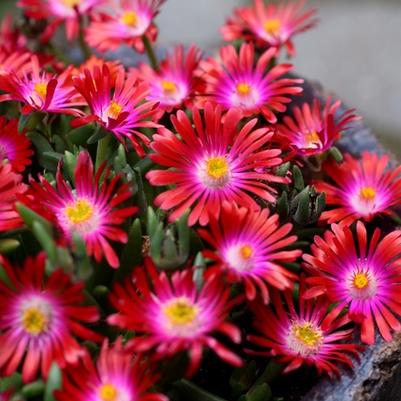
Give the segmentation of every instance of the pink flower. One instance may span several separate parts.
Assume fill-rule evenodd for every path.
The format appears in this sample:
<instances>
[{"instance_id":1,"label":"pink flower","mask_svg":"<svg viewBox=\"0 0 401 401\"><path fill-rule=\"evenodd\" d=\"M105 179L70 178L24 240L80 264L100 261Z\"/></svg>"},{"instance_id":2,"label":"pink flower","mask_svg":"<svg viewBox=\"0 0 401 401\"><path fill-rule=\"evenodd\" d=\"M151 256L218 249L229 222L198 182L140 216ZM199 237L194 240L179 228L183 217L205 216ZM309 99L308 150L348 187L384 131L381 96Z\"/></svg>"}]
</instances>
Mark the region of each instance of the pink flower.
<instances>
[{"instance_id":1,"label":"pink flower","mask_svg":"<svg viewBox=\"0 0 401 401\"><path fill-rule=\"evenodd\" d=\"M93 16L93 20L86 32L86 39L89 45L102 52L114 50L124 44L133 47L140 52L144 52L144 46L142 40L142 36L146 35L150 41L155 41L157 34L157 29L153 22L153 20L158 13L161 6L165 0L117 0L110 9L107 9L105 13Z\"/></svg>"},{"instance_id":2,"label":"pink flower","mask_svg":"<svg viewBox=\"0 0 401 401\"><path fill-rule=\"evenodd\" d=\"M327 231L323 238L315 237L315 244L311 246L312 255L303 255L309 270L314 276L307 279L313 288L308 291L308 296L313 297L325 294L342 309L347 307L350 318L361 324L361 338L364 343L373 344L375 340L375 325L386 342L392 339L391 331L401 331L401 325L396 316L401 316L401 301L399 295L399 290L401 283L401 231L397 230L392 232L381 239L381 232L377 227L370 237L363 223L359 221L356 226L355 236L349 227L332 225L332 231Z\"/></svg>"},{"instance_id":3,"label":"pink flower","mask_svg":"<svg viewBox=\"0 0 401 401\"><path fill-rule=\"evenodd\" d=\"M200 290L193 280L193 270L189 268L179 272L175 272L170 279L164 272L158 273L153 263L147 260L146 269L151 278L151 288L145 271L142 267L135 270L133 277L128 278L123 285L117 284L111 296L111 302L119 313L109 316L107 322L123 329L135 331L136 335L127 345L136 352L151 352L156 359L170 357L182 351L188 351L190 362L187 375L191 376L198 370L201 363L203 347L209 347L223 360L235 366L241 366L242 360L213 336L214 332L222 334L235 343L239 343L241 339L240 330L226 319L231 309L237 300L230 300L230 289L223 286L219 279L213 278L206 280Z\"/></svg>"},{"instance_id":4,"label":"pink flower","mask_svg":"<svg viewBox=\"0 0 401 401\"><path fill-rule=\"evenodd\" d=\"M275 4L270 1L266 6L264 0L254 0L253 6L238 8L233 16L229 18L226 24L221 30L223 37L226 41L231 41L241 39L249 41L254 41L258 47L265 48L273 48L275 53L279 53L280 49L285 46L289 55L294 57L295 53L294 45L292 41L292 37L317 25L317 19L315 18L316 10L314 9L303 11L306 0L301 0L289 2L282 2Z\"/></svg>"},{"instance_id":5,"label":"pink flower","mask_svg":"<svg viewBox=\"0 0 401 401\"><path fill-rule=\"evenodd\" d=\"M213 58L201 62L198 74L206 81L204 101L213 101L225 108L239 108L245 116L249 116L261 113L270 123L274 123L278 120L275 114L286 110L286 104L291 103L291 96L301 93L303 89L298 85L303 83L303 79L282 78L294 67L289 64L279 64L269 70L269 65L274 55L273 49L268 50L260 56L254 66L255 50L253 44L242 44L238 54L234 46L227 46L220 49L221 63Z\"/></svg>"}]
</instances>

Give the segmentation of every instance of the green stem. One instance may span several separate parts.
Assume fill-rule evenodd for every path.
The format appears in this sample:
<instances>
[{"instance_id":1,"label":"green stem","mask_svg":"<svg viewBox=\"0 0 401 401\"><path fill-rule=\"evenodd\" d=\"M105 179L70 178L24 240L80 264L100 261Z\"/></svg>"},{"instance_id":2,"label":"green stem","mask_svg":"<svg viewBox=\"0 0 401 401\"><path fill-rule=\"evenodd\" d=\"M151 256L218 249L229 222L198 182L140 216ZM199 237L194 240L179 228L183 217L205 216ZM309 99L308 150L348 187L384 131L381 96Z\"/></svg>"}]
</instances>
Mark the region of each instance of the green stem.
<instances>
[{"instance_id":1,"label":"green stem","mask_svg":"<svg viewBox=\"0 0 401 401\"><path fill-rule=\"evenodd\" d=\"M96 167L96 171L101 166L103 162L107 160L107 157L113 136L109 133L105 136L105 137L98 141L96 156L96 161L95 165Z\"/></svg>"},{"instance_id":2,"label":"green stem","mask_svg":"<svg viewBox=\"0 0 401 401\"><path fill-rule=\"evenodd\" d=\"M143 43L148 57L151 65L154 70L157 71L159 70L158 61L151 43L149 39L146 35L143 35L142 38Z\"/></svg>"},{"instance_id":3,"label":"green stem","mask_svg":"<svg viewBox=\"0 0 401 401\"><path fill-rule=\"evenodd\" d=\"M85 40L84 29L84 21L82 15L79 15L79 30L78 41L83 54L85 58L85 59L89 59L91 57L92 53L91 49L90 48L87 44Z\"/></svg>"}]
</instances>

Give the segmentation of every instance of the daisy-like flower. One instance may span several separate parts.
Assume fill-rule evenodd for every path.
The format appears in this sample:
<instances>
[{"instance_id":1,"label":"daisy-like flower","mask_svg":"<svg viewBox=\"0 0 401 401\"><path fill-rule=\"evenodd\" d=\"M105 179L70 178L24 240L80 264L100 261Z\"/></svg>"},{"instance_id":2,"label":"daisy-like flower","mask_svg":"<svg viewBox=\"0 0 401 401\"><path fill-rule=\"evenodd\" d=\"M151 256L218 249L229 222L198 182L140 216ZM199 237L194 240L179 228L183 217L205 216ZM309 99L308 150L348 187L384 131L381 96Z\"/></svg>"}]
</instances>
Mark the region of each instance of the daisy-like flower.
<instances>
[{"instance_id":1,"label":"daisy-like flower","mask_svg":"<svg viewBox=\"0 0 401 401\"><path fill-rule=\"evenodd\" d=\"M401 166L394 168L389 167L389 155L379 156L372 153L364 152L360 161L349 155L345 155L345 160L342 164L332 163L325 164L324 171L333 181L334 185L321 181L316 182L315 186L318 192L326 192L326 204L334 208L324 211L321 216L321 220L331 223L339 222L345 225L349 225L354 221L360 219L368 221L381 214L390 215L395 213L390 209L401 202Z\"/></svg>"},{"instance_id":2,"label":"daisy-like flower","mask_svg":"<svg viewBox=\"0 0 401 401\"><path fill-rule=\"evenodd\" d=\"M349 307L349 316L355 321L361 324L361 338L364 343L373 344L375 340L375 326L377 326L382 337L389 342L392 338L390 330L401 331L401 325L395 315L401 316L401 301L399 295L399 290L401 283L401 230L394 231L382 238L380 230L376 228L369 240L364 224L359 221L356 226L356 235L354 236L350 228L333 224L332 231L327 231L323 238L315 237L315 244L311 246L312 255L303 255L304 259L310 272L316 276L308 279L313 288L308 291L308 296L314 297L323 293L328 295L332 301L337 302L341 308Z\"/></svg>"},{"instance_id":3,"label":"daisy-like flower","mask_svg":"<svg viewBox=\"0 0 401 401\"><path fill-rule=\"evenodd\" d=\"M264 0L254 0L253 4L248 7L241 7L236 10L234 16L230 17L225 25L221 30L223 37L226 41L231 41L240 39L244 39L248 41L254 41L258 47L265 48L273 48L277 54L282 47L286 46L287 52L290 56L295 56L295 51L292 39L296 34L300 33L312 28L317 24L316 11L315 9L304 11L305 0L297 0L290 2L281 2L277 4L270 2L266 5Z\"/></svg>"},{"instance_id":4,"label":"daisy-like flower","mask_svg":"<svg viewBox=\"0 0 401 401\"><path fill-rule=\"evenodd\" d=\"M95 65L93 73L86 69L83 75L73 77L75 87L88 103L91 114L73 121L73 126L80 126L95 121L114 134L119 141L124 143L124 138L128 138L139 155L143 156L144 152L143 148L139 141L140 140L147 146L150 142L149 138L138 130L139 128L152 127L158 127L155 123L149 120L154 117L157 110L157 102L144 101L149 93L149 88L147 84L138 81L131 77L126 78L125 69L121 66L116 68L117 70L113 76L108 66L105 63L101 68Z\"/></svg>"},{"instance_id":5,"label":"daisy-like flower","mask_svg":"<svg viewBox=\"0 0 401 401\"><path fill-rule=\"evenodd\" d=\"M42 377L46 378L52 362L56 362L62 368L67 362L74 363L84 354L84 349L79 345L74 336L87 340L96 341L101 340L101 336L88 329L85 324L98 322L99 314L95 306L84 306L83 284L77 283L72 283L68 275L60 269L54 271L46 279L45 272L45 258L43 253L34 258L28 258L22 267L11 266L6 260L2 260L2 264L8 277L10 284L0 281L0 346L1 350L0 361L0 370L7 376L13 374L22 363L22 377L24 382L33 381L40 369Z\"/></svg>"},{"instance_id":6,"label":"daisy-like flower","mask_svg":"<svg viewBox=\"0 0 401 401\"><path fill-rule=\"evenodd\" d=\"M22 183L22 176L13 172L12 165L8 163L4 164L0 163L0 233L21 227L23 223L15 209L15 203L17 199L17 195L26 192L27 186Z\"/></svg>"},{"instance_id":7,"label":"daisy-like flower","mask_svg":"<svg viewBox=\"0 0 401 401\"><path fill-rule=\"evenodd\" d=\"M165 59L160 63L160 70L157 72L145 63L140 66L140 75L149 85L151 89L147 99L158 101L160 106L161 112L165 111L169 112L177 108L184 106L191 106L194 94L201 88L202 80L194 75L194 71L198 66L200 60L201 54L200 50L195 46L190 47L186 53L184 47L182 45L175 47L171 55L167 54Z\"/></svg>"},{"instance_id":8,"label":"daisy-like flower","mask_svg":"<svg viewBox=\"0 0 401 401\"><path fill-rule=\"evenodd\" d=\"M271 169L283 163L280 157L281 150L267 148L273 133L266 128L254 129L258 119L249 120L241 129L237 128L242 116L238 109L230 109L224 116L221 107L208 103L205 107L203 118L197 108L192 109L193 124L182 110L170 119L179 137L166 129L161 129L159 134L154 136L151 148L156 152L149 157L158 164L171 168L167 170L152 170L146 175L151 184L159 186L175 185L175 188L166 190L155 199L155 204L165 210L174 209L170 216L172 222L192 207L188 222L190 226L199 221L202 226L208 223L210 214L219 215L221 205L224 200L233 201L252 210L260 210L254 196L268 202L274 202L276 192L270 183L289 182L286 178L276 176Z\"/></svg>"},{"instance_id":9,"label":"daisy-like flower","mask_svg":"<svg viewBox=\"0 0 401 401\"><path fill-rule=\"evenodd\" d=\"M295 107L293 111L293 117L289 116L285 116L282 124L277 125L278 137L282 143L295 150L298 155L303 156L308 156L317 154L321 154L330 149L337 140L340 139L342 131L344 131L350 123L359 119L352 108L337 116L335 116L341 104L340 100L332 103L330 97L322 111L319 100L315 99L312 106L305 102L301 107Z\"/></svg>"},{"instance_id":10,"label":"daisy-like flower","mask_svg":"<svg viewBox=\"0 0 401 401\"><path fill-rule=\"evenodd\" d=\"M231 323L226 320L231 309L238 299L230 300L230 288L224 286L215 276L205 281L200 291L193 279L193 269L189 268L179 272L175 272L170 279L164 272L158 273L152 262L148 259L145 264L147 271L142 268L136 268L133 277L128 278L123 285L117 284L111 296L111 302L119 313L109 316L107 322L123 329L135 331L136 335L129 343L130 348L138 352L145 352L152 351L155 359L169 357L179 352L188 351L190 360L187 375L190 376L197 371L201 363L203 347L207 347L212 349L221 359L235 366L241 366L242 360L214 337L212 333L220 333L226 336L237 345L241 339L240 330ZM152 289L146 277L146 272L150 275L152 283Z\"/></svg>"},{"instance_id":11,"label":"daisy-like flower","mask_svg":"<svg viewBox=\"0 0 401 401\"><path fill-rule=\"evenodd\" d=\"M220 51L221 62L213 58L201 62L198 73L205 81L205 95L198 104L210 100L222 106L227 109L233 107L241 109L245 116L255 115L260 113L271 123L275 123L277 119L275 113L286 111L286 104L291 102L291 95L297 95L304 90L298 85L303 83L302 79L281 78L294 67L289 64L279 64L268 70L269 64L274 56L274 50L270 49L263 53L254 66L255 50L253 44L242 44L238 54L236 49L232 46L223 47Z\"/></svg>"},{"instance_id":12,"label":"daisy-like flower","mask_svg":"<svg viewBox=\"0 0 401 401\"><path fill-rule=\"evenodd\" d=\"M30 148L31 144L30 140L27 138L25 133L18 133L18 120L14 119L9 121L4 117L0 116L0 164L6 162L10 163L14 171L20 173L24 171L26 167L31 164L30 156L32 156L33 152Z\"/></svg>"},{"instance_id":13,"label":"daisy-like flower","mask_svg":"<svg viewBox=\"0 0 401 401\"><path fill-rule=\"evenodd\" d=\"M46 41L51 38L60 24L65 22L67 38L71 40L77 37L79 30L79 20L81 16L88 15L94 7L101 5L106 0L19 0L18 4L27 16L34 19L46 19L50 21L43 35L42 40Z\"/></svg>"},{"instance_id":14,"label":"daisy-like flower","mask_svg":"<svg viewBox=\"0 0 401 401\"><path fill-rule=\"evenodd\" d=\"M292 287L293 281L297 279L297 276L285 269L280 263L292 262L301 254L301 250L282 250L287 246L293 244L297 239L296 235L288 236L293 226L289 224L280 225L278 215L271 215L267 208L254 212L244 208L239 208L233 203L224 202L222 208L219 219L211 215L209 225L209 230L201 229L198 234L216 249L217 255L209 250L204 252L206 256L216 261L215 265L208 270L212 275L223 270L227 275L230 282L243 282L247 299L253 301L259 291L265 304L269 302L268 284L281 290Z\"/></svg>"},{"instance_id":15,"label":"daisy-like flower","mask_svg":"<svg viewBox=\"0 0 401 401\"><path fill-rule=\"evenodd\" d=\"M357 358L361 347L347 342L353 341L353 329L344 327L350 322L349 317L341 315L342 309L337 307L329 312L330 301L322 297L316 300L303 298L304 289L303 280L301 279L298 309L294 305L292 290L286 290L283 297L276 290L272 294L272 304L268 306L256 302L251 305L255 316L254 325L259 335L249 335L247 340L261 348L256 351L247 350L252 354L277 357L278 362L286 365L284 374L300 368L302 365L315 366L319 374L327 373L330 377L340 376L339 364L352 368L353 364L352 358Z\"/></svg>"},{"instance_id":16,"label":"daisy-like flower","mask_svg":"<svg viewBox=\"0 0 401 401\"><path fill-rule=\"evenodd\" d=\"M91 357L88 353L80 360L78 365L69 365L63 371L63 384L62 389L55 392L55 396L58 401L96 401L168 401L167 397L158 393L149 392L150 388L154 385L158 377L152 370L148 363L139 357L135 357L123 347L119 338L114 346L109 346L107 341L104 342L95 365Z\"/></svg>"},{"instance_id":17,"label":"daisy-like flower","mask_svg":"<svg viewBox=\"0 0 401 401\"><path fill-rule=\"evenodd\" d=\"M165 0L117 0L111 9L107 9L106 13L102 13L93 17L93 21L86 30L86 39L89 45L102 52L114 50L124 44L133 47L140 52L144 52L144 47L142 39L144 35L151 41L155 40L157 36L157 29L153 22L161 6Z\"/></svg>"},{"instance_id":18,"label":"daisy-like flower","mask_svg":"<svg viewBox=\"0 0 401 401\"><path fill-rule=\"evenodd\" d=\"M44 177L40 177L40 183L31 180L31 196L23 199L24 203L58 225L68 240L75 233L79 234L85 242L88 254L93 255L96 261L100 262L104 255L110 267L116 268L119 266L119 260L109 241L117 241L123 243L127 241L127 233L119 227L125 220L137 211L137 207L125 207L118 210L118 206L132 196L128 184L123 184L118 187L121 176L116 176L109 181L109 171L104 172L104 165L94 175L94 170L92 160L87 152L81 152L78 157L77 166L75 172L75 190L70 189L63 177L60 164L56 178L56 189ZM105 174L105 178L101 180L103 173Z\"/></svg>"},{"instance_id":19,"label":"daisy-like flower","mask_svg":"<svg viewBox=\"0 0 401 401\"><path fill-rule=\"evenodd\" d=\"M21 77L14 72L4 75L0 75L0 89L7 93L0 95L0 102L9 101L16 101L25 104L21 112L26 115L32 111L78 115L84 114L79 110L74 107L84 105L79 99L78 95L73 86L67 84L70 72L69 68L58 76L49 73L41 70L38 58L34 55L31 60L28 70Z\"/></svg>"}]
</instances>

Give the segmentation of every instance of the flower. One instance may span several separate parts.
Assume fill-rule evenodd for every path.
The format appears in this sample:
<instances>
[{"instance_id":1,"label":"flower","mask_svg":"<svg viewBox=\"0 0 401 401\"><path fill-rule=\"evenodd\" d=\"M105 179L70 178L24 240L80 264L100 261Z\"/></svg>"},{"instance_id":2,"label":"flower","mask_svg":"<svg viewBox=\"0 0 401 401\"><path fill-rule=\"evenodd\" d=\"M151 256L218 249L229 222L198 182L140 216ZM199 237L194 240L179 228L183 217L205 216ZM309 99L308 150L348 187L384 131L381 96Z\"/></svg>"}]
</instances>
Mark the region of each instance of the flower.
<instances>
[{"instance_id":1,"label":"flower","mask_svg":"<svg viewBox=\"0 0 401 401\"><path fill-rule=\"evenodd\" d=\"M116 285L110 299L113 305L119 312L108 317L108 323L124 329L135 331L136 336L127 343L131 349L137 352L144 352L153 351L153 356L157 359L171 356L179 352L188 351L190 361L187 373L189 377L198 370L202 357L202 351L204 347L209 347L223 360L235 366L241 366L242 360L214 337L212 333L220 333L225 335L233 342L238 344L241 339L240 330L226 320L231 309L238 299L230 300L230 288L223 285L215 276L205 281L200 291L193 279L193 269L189 268L173 273L171 280L164 272L158 273L152 262L148 259L145 264L146 269L152 280L152 291L146 277L146 271L141 267L136 269L132 277L127 278L125 283Z\"/></svg>"},{"instance_id":2,"label":"flower","mask_svg":"<svg viewBox=\"0 0 401 401\"><path fill-rule=\"evenodd\" d=\"M195 93L201 86L202 80L194 76L194 72L198 65L200 60L201 54L200 50L195 46L190 47L186 53L182 45L174 48L173 54L167 53L166 57L160 64L160 69L157 73L151 67L146 64L141 64L139 73L141 78L145 80L149 85L151 89L147 99L159 102L162 113L166 111L170 112L174 109L184 106L191 106L193 97Z\"/></svg>"},{"instance_id":3,"label":"flower","mask_svg":"<svg viewBox=\"0 0 401 401\"><path fill-rule=\"evenodd\" d=\"M303 256L309 270L315 276L308 279L313 288L309 292L309 296L317 296L323 293L327 294L333 302L337 302L341 308L349 307L349 316L355 321L361 324L361 338L363 342L370 344L374 343L376 324L383 338L387 341L391 340L391 330L400 331L401 325L394 315L401 315L401 301L399 295L399 290L401 282L401 231L397 230L390 233L380 240L381 232L377 227L368 241L367 231L363 223L359 221L356 226L356 236L349 227L333 224L330 231L326 232L323 238L315 237L315 244L311 246L312 255Z\"/></svg>"},{"instance_id":4,"label":"flower","mask_svg":"<svg viewBox=\"0 0 401 401\"><path fill-rule=\"evenodd\" d=\"M121 176L116 176L109 181L109 171L104 172L105 165L97 171L95 175L92 160L87 152L81 152L78 157L77 165L75 171L75 190L70 189L61 173L61 165L59 165L56 178L56 189L44 177L40 176L40 183L31 180L31 196L23 200L27 205L56 223L69 240L75 232L80 235L85 242L88 254L93 256L98 263L104 256L111 267L115 268L119 266L119 261L115 252L108 242L110 240L124 243L128 240L126 232L119 227L126 219L137 211L136 207L131 206L118 209L117 207L132 196L128 184L123 184L118 187ZM104 179L101 181L102 174L105 173Z\"/></svg>"},{"instance_id":5,"label":"flower","mask_svg":"<svg viewBox=\"0 0 401 401\"><path fill-rule=\"evenodd\" d=\"M18 51L8 52L4 47L0 47L0 75L7 75L11 73L19 74L17 76L22 76L25 72L29 71L29 65L28 61L33 56L28 52Z\"/></svg>"},{"instance_id":6,"label":"flower","mask_svg":"<svg viewBox=\"0 0 401 401\"><path fill-rule=\"evenodd\" d=\"M272 48L277 54L284 45L289 55L294 57L295 51L292 39L296 34L303 32L315 26L318 21L315 17L316 11L314 8L303 12L304 5L306 1L304 0L275 4L271 2L266 6L263 0L254 0L253 5L249 7L241 7L236 9L234 16L230 17L225 25L221 30L224 40L229 41L240 39L244 39L248 41L255 41L259 48Z\"/></svg>"},{"instance_id":7,"label":"flower","mask_svg":"<svg viewBox=\"0 0 401 401\"><path fill-rule=\"evenodd\" d=\"M117 72L112 75L108 66L105 64L101 67L95 66L92 74L87 68L82 75L73 77L74 84L79 93L83 96L89 105L91 114L73 121L73 126L78 126L86 124L92 121L96 121L106 129L114 134L119 141L123 143L123 138L126 137L130 140L134 148L139 155L144 156L144 151L138 140L139 139L147 146L150 142L149 138L138 130L139 128L150 127L157 127L156 124L148 120L155 115L157 103L145 101L145 99L149 93L148 85L140 82L131 78L125 79L125 71L123 67L119 67Z\"/></svg>"},{"instance_id":8,"label":"flower","mask_svg":"<svg viewBox=\"0 0 401 401\"><path fill-rule=\"evenodd\" d=\"M0 163L8 162L11 164L13 171L20 173L24 171L26 167L31 164L30 158L33 154L33 152L30 148L31 143L24 132L19 134L18 129L18 119L13 119L8 121L5 117L0 116Z\"/></svg>"},{"instance_id":9,"label":"flower","mask_svg":"<svg viewBox=\"0 0 401 401\"><path fill-rule=\"evenodd\" d=\"M298 311L295 309L292 291L287 289L282 297L276 290L272 294L272 305L266 306L261 303L253 302L252 307L255 316L254 325L259 335L248 335L248 340L262 349L268 349L268 351L248 351L252 354L274 356L278 357L278 362L286 365L283 372L287 373L297 369L304 365L315 366L319 374L326 373L331 377L340 376L339 364L352 368L353 364L351 357L357 358L361 347L350 343L343 343L352 340L353 329L344 327L350 322L349 317L341 315L341 308L337 307L329 311L329 301L323 297L316 299L303 299L304 285L302 277L301 280Z\"/></svg>"},{"instance_id":10,"label":"flower","mask_svg":"<svg viewBox=\"0 0 401 401\"><path fill-rule=\"evenodd\" d=\"M119 0L111 9L107 9L106 13L93 16L93 20L86 31L86 39L89 45L102 52L114 50L123 44L133 47L140 52L144 52L144 46L142 40L144 35L151 41L155 41L157 34L157 27L152 23L159 11L159 9L165 0Z\"/></svg>"},{"instance_id":11,"label":"flower","mask_svg":"<svg viewBox=\"0 0 401 401\"><path fill-rule=\"evenodd\" d=\"M23 223L15 209L15 203L17 199L17 195L25 192L27 188L25 184L22 183L22 176L13 172L11 163L3 164L0 163L0 233L21 227Z\"/></svg>"},{"instance_id":12,"label":"flower","mask_svg":"<svg viewBox=\"0 0 401 401\"><path fill-rule=\"evenodd\" d=\"M45 258L43 253L35 257L26 259L22 267L11 266L6 260L2 260L2 264L8 277L9 284L0 281L0 346L2 351L0 358L0 368L6 376L13 374L22 362L22 377L24 382L30 382L35 378L40 368L42 377L46 378L53 360L61 367L67 362L75 363L84 351L75 339L74 335L86 340L97 341L101 340L101 336L88 329L85 324L98 322L99 314L95 306L84 306L83 283L73 283L68 275L61 269L54 270L46 279L45 272Z\"/></svg>"},{"instance_id":13,"label":"flower","mask_svg":"<svg viewBox=\"0 0 401 401\"><path fill-rule=\"evenodd\" d=\"M199 221L201 225L207 225L211 212L218 218L223 200L234 201L253 210L259 210L259 205L252 196L257 196L268 203L274 201L276 192L269 184L288 182L286 178L276 176L270 169L281 164L281 150L267 148L269 141L273 134L268 132L268 128L253 129L258 119L249 120L240 130L237 126L241 119L241 113L236 109L231 109L223 116L222 107L206 104L203 119L197 107L192 109L193 126L187 115L182 110L170 119L180 138L167 129L159 129L159 134L154 135L151 147L155 152L149 156L155 163L174 169L164 170L153 170L146 174L151 184L156 186L175 185L175 188L167 190L156 197L155 204L165 210L174 209L170 216L172 222L193 206L193 209L189 216L188 224L192 225Z\"/></svg>"},{"instance_id":14,"label":"flower","mask_svg":"<svg viewBox=\"0 0 401 401\"><path fill-rule=\"evenodd\" d=\"M350 123L359 119L352 109L347 110L336 117L336 114L341 105L340 100L332 103L330 97L325 104L324 110L321 110L321 106L319 100L315 99L312 106L305 102L301 107L295 107L293 111L294 117L286 116L283 119L283 124L277 125L278 136L283 144L295 149L297 154L303 156L308 156L317 154L321 154L330 149L333 145L340 137L343 130L345 130Z\"/></svg>"},{"instance_id":15,"label":"flower","mask_svg":"<svg viewBox=\"0 0 401 401\"><path fill-rule=\"evenodd\" d=\"M210 273L215 274L222 270L227 273L230 282L244 282L247 300L254 300L258 290L261 294L265 304L269 302L268 284L281 290L292 287L293 281L297 279L297 276L285 269L280 263L292 262L301 254L301 250L282 250L287 246L293 244L298 237L288 235L292 228L291 224L280 225L278 214L271 215L267 208L257 211L250 211L245 208L240 208L233 203L223 202L219 220L214 216L210 216L209 230L203 229L199 230L200 236L215 248L218 254L208 251L204 251L205 256L216 261L215 266L209 269Z\"/></svg>"},{"instance_id":16,"label":"flower","mask_svg":"<svg viewBox=\"0 0 401 401\"><path fill-rule=\"evenodd\" d=\"M273 49L268 50L262 54L254 67L255 50L253 44L242 44L238 54L234 46L227 46L220 49L221 63L212 58L201 62L198 74L205 80L205 99L213 101L227 109L233 107L240 108L246 117L260 113L271 123L278 121L275 113L286 111L286 104L291 102L291 96L301 93L303 89L296 85L304 83L302 79L280 78L291 70L293 66L289 64L279 64L269 69L269 65L274 55Z\"/></svg>"},{"instance_id":17,"label":"flower","mask_svg":"<svg viewBox=\"0 0 401 401\"><path fill-rule=\"evenodd\" d=\"M52 37L59 25L65 21L67 37L70 40L74 39L78 36L80 16L88 15L94 7L98 6L104 3L105 0L19 0L18 5L22 8L27 16L34 19L48 19L51 21L48 25L41 39L46 42Z\"/></svg>"},{"instance_id":18,"label":"flower","mask_svg":"<svg viewBox=\"0 0 401 401\"><path fill-rule=\"evenodd\" d=\"M109 346L107 341L104 342L95 365L88 353L79 361L78 365L69 365L63 371L63 383L62 390L55 390L55 397L57 401L86 401L90 400L103 401L168 401L168 398L161 394L153 393L149 393L149 389L154 385L158 377L152 370L148 363L139 357L134 357L121 345L121 338L119 338L114 346Z\"/></svg>"},{"instance_id":19,"label":"flower","mask_svg":"<svg viewBox=\"0 0 401 401\"><path fill-rule=\"evenodd\" d=\"M401 200L401 166L394 168L388 167L390 159L388 155L379 156L372 153L364 152L360 161L349 155L345 155L345 160L342 164L332 163L325 164L324 171L333 181L334 185L327 182L319 181L315 183L317 191L326 193L326 205L338 206L332 209L324 211L321 216L321 220L326 221L330 224L336 222L349 226L354 221L360 219L369 221L379 214L392 215L391 208L397 205Z\"/></svg>"},{"instance_id":20,"label":"flower","mask_svg":"<svg viewBox=\"0 0 401 401\"><path fill-rule=\"evenodd\" d=\"M55 76L45 71L41 71L38 58L35 54L31 59L29 70L21 77L14 72L4 75L0 75L0 88L7 93L0 96L0 102L7 101L17 101L24 104L22 111L23 114L27 114L34 110L42 112L70 114L73 115L81 115L84 113L73 107L83 105L79 100L74 88L66 83L69 76L70 70L66 69L61 75Z\"/></svg>"}]
</instances>

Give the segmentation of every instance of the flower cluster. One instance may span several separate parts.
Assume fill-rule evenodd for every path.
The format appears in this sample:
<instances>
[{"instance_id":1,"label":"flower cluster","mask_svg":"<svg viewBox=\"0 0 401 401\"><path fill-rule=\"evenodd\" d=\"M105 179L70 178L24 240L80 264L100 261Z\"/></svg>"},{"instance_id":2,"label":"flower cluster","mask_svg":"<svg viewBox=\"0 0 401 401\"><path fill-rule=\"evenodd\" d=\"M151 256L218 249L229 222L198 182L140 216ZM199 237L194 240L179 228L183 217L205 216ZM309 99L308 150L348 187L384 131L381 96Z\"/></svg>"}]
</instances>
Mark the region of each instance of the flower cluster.
<instances>
[{"instance_id":1,"label":"flower cluster","mask_svg":"<svg viewBox=\"0 0 401 401\"><path fill-rule=\"evenodd\" d=\"M293 64L281 61L282 47L294 56L294 36L316 25L316 10L305 8L305 1L294 0L278 4L259 0L236 10L221 30L226 43L210 57L195 45L178 44L160 59L154 49L158 33L155 19L165 0L18 0L24 18L14 22L8 16L0 26L0 351L1 399L28 399L34 389L35 397L60 401L163 401L215 399L253 399L255 392L261 400L267 385L258 373L275 360L283 375L303 367L334 378L357 363L364 344L392 340L394 332L401 331L401 231L394 228L401 196L401 170L388 155L344 149L341 138L358 134L359 117L339 101L317 93L293 72ZM114 50L146 52L150 62L123 64L123 57L107 59ZM54 37L58 26L65 25L67 44L78 45L81 51L61 52Z\"/></svg>"}]
</instances>

